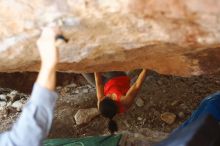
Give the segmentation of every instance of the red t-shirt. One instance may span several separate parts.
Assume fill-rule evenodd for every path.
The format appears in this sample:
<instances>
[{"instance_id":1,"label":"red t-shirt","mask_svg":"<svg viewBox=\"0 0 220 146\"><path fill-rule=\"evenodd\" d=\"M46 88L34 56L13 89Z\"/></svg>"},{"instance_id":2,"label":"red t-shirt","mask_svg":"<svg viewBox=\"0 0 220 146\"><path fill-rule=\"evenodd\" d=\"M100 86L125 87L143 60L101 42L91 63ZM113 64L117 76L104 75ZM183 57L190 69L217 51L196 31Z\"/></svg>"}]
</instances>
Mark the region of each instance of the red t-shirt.
<instances>
[{"instance_id":1,"label":"red t-shirt","mask_svg":"<svg viewBox=\"0 0 220 146\"><path fill-rule=\"evenodd\" d=\"M117 97L117 100L116 101L119 107L120 113L126 112L124 111L126 110L125 107L121 104L120 100L122 95L123 96L126 95L126 94L130 87L130 78L127 76L118 76L120 77L115 77L111 79L105 84L104 89L104 95L107 96L108 94L112 94L115 93Z\"/></svg>"}]
</instances>

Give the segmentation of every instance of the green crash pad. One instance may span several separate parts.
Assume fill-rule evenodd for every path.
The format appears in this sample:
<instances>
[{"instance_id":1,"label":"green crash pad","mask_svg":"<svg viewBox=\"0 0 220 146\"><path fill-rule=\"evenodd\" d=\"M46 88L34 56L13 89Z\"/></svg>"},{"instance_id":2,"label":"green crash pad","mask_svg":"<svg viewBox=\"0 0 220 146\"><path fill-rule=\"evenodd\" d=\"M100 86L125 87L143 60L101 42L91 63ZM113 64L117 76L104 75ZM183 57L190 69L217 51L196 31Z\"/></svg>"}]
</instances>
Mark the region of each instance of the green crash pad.
<instances>
[{"instance_id":1,"label":"green crash pad","mask_svg":"<svg viewBox=\"0 0 220 146\"><path fill-rule=\"evenodd\" d=\"M120 140L122 135L113 135L111 136L94 136L82 138L75 138L59 139L49 139L44 141L44 146L117 146Z\"/></svg>"}]
</instances>

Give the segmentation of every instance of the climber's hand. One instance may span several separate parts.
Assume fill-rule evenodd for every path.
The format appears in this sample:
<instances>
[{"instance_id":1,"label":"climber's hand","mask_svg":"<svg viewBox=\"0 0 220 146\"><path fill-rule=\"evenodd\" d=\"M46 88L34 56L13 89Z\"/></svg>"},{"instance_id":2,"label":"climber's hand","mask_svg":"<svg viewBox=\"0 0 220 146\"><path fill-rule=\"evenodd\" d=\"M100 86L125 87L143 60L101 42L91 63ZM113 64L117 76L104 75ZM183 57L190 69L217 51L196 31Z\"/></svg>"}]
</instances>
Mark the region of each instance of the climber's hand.
<instances>
[{"instance_id":1,"label":"climber's hand","mask_svg":"<svg viewBox=\"0 0 220 146\"><path fill-rule=\"evenodd\" d=\"M56 30L50 27L45 27L47 28L44 28L40 37L37 42L37 44L41 59L42 63L42 67L45 68L49 69L51 68L55 68L56 65L58 61L58 51L55 45L55 42Z\"/></svg>"},{"instance_id":2,"label":"climber's hand","mask_svg":"<svg viewBox=\"0 0 220 146\"><path fill-rule=\"evenodd\" d=\"M56 65L58 61L58 51L55 45L55 41L56 31L54 28L50 27L47 27L42 30L42 33L40 37L37 42L37 44L41 59L42 62L38 77L36 82L43 87L49 89L49 90L53 90L55 89L56 77Z\"/></svg>"}]
</instances>

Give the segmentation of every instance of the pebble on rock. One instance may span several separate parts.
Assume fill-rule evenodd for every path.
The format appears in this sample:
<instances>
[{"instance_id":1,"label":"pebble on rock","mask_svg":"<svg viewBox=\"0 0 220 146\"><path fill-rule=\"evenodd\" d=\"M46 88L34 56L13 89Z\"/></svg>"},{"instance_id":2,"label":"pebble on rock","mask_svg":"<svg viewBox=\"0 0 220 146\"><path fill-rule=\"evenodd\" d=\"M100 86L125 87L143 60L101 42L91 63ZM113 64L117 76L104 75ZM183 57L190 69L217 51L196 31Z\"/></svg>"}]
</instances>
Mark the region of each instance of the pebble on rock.
<instances>
[{"instance_id":1,"label":"pebble on rock","mask_svg":"<svg viewBox=\"0 0 220 146\"><path fill-rule=\"evenodd\" d=\"M138 118L136 119L140 121L144 119L142 117L138 117Z\"/></svg>"},{"instance_id":2,"label":"pebble on rock","mask_svg":"<svg viewBox=\"0 0 220 146\"><path fill-rule=\"evenodd\" d=\"M74 88L78 86L74 83L67 85L68 88Z\"/></svg>"},{"instance_id":3,"label":"pebble on rock","mask_svg":"<svg viewBox=\"0 0 220 146\"><path fill-rule=\"evenodd\" d=\"M137 106L139 107L143 107L144 106L144 102L143 99L139 98L137 98L136 103Z\"/></svg>"},{"instance_id":4,"label":"pebble on rock","mask_svg":"<svg viewBox=\"0 0 220 146\"><path fill-rule=\"evenodd\" d=\"M19 101L15 101L11 106L11 107L16 108L17 111L21 111L21 110L23 106L23 104Z\"/></svg>"},{"instance_id":5,"label":"pebble on rock","mask_svg":"<svg viewBox=\"0 0 220 146\"><path fill-rule=\"evenodd\" d=\"M92 86L88 84L87 86L88 88L92 88Z\"/></svg>"},{"instance_id":6,"label":"pebble on rock","mask_svg":"<svg viewBox=\"0 0 220 146\"><path fill-rule=\"evenodd\" d=\"M185 116L186 115L182 112L179 112L178 115L179 118L183 119Z\"/></svg>"},{"instance_id":7,"label":"pebble on rock","mask_svg":"<svg viewBox=\"0 0 220 146\"><path fill-rule=\"evenodd\" d=\"M5 101L0 101L0 107L5 107L7 104Z\"/></svg>"},{"instance_id":8,"label":"pebble on rock","mask_svg":"<svg viewBox=\"0 0 220 146\"><path fill-rule=\"evenodd\" d=\"M88 93L90 91L86 88L81 91L84 93Z\"/></svg>"},{"instance_id":9,"label":"pebble on rock","mask_svg":"<svg viewBox=\"0 0 220 146\"><path fill-rule=\"evenodd\" d=\"M188 108L183 102L182 105L181 103L179 107L184 110L187 110Z\"/></svg>"},{"instance_id":10,"label":"pebble on rock","mask_svg":"<svg viewBox=\"0 0 220 146\"><path fill-rule=\"evenodd\" d=\"M163 84L161 80L158 80L157 83L158 85L162 85Z\"/></svg>"},{"instance_id":11,"label":"pebble on rock","mask_svg":"<svg viewBox=\"0 0 220 146\"><path fill-rule=\"evenodd\" d=\"M174 113L166 112L162 114L161 113L160 119L161 117L161 120L170 125L174 123L176 119L176 115Z\"/></svg>"},{"instance_id":12,"label":"pebble on rock","mask_svg":"<svg viewBox=\"0 0 220 146\"><path fill-rule=\"evenodd\" d=\"M7 96L3 94L0 95L0 100L5 101L7 101Z\"/></svg>"},{"instance_id":13,"label":"pebble on rock","mask_svg":"<svg viewBox=\"0 0 220 146\"><path fill-rule=\"evenodd\" d=\"M178 101L176 100L172 102L171 105L172 106L176 106L178 103Z\"/></svg>"},{"instance_id":14,"label":"pebble on rock","mask_svg":"<svg viewBox=\"0 0 220 146\"><path fill-rule=\"evenodd\" d=\"M11 101L13 102L13 101L17 100L18 96L17 97L18 92L14 90L15 91L13 91L6 96L9 96Z\"/></svg>"},{"instance_id":15,"label":"pebble on rock","mask_svg":"<svg viewBox=\"0 0 220 146\"><path fill-rule=\"evenodd\" d=\"M7 103L7 107L11 106L12 105L12 101L10 101Z\"/></svg>"},{"instance_id":16,"label":"pebble on rock","mask_svg":"<svg viewBox=\"0 0 220 146\"><path fill-rule=\"evenodd\" d=\"M79 90L75 90L75 93L78 94L79 94Z\"/></svg>"}]
</instances>

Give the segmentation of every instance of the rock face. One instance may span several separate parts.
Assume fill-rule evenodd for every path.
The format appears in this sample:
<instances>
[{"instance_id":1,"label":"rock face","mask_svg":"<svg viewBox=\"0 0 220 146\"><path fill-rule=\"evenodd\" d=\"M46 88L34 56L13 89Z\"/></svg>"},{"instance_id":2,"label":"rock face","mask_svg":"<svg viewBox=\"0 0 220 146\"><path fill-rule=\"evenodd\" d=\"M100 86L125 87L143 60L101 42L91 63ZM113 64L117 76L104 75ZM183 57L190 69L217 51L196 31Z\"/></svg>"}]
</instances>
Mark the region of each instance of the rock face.
<instances>
[{"instance_id":1,"label":"rock face","mask_svg":"<svg viewBox=\"0 0 220 146\"><path fill-rule=\"evenodd\" d=\"M77 125L79 125L84 124L89 122L95 117L100 114L99 113L99 112L97 108L91 108L89 109L79 109L75 115L74 117Z\"/></svg>"},{"instance_id":2,"label":"rock face","mask_svg":"<svg viewBox=\"0 0 220 146\"><path fill-rule=\"evenodd\" d=\"M212 73L220 70L220 24L220 1L216 0L168 0L164 1L156 0L152 1L144 0L66 0L35 0L31 1L25 0L12 0L10 1L1 1L0 4L0 28L0 72L31 71L38 71L40 62L39 57L35 44L35 42L40 33L40 28L54 21L61 25L65 36L69 39L69 43L59 46L61 57L58 67L58 71L73 72L87 72L117 70L128 70L136 68L149 68L165 74L172 74L184 76Z\"/></svg>"}]
</instances>

